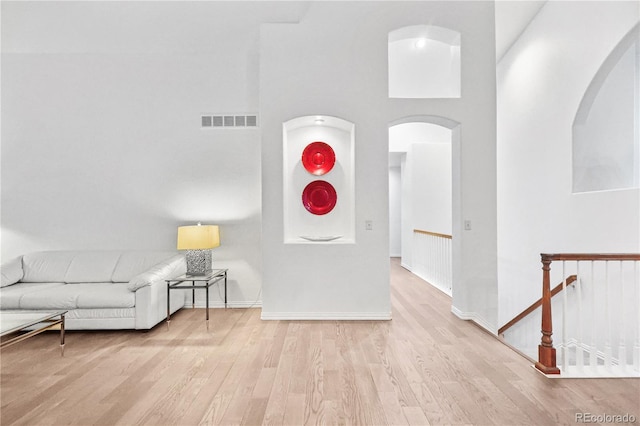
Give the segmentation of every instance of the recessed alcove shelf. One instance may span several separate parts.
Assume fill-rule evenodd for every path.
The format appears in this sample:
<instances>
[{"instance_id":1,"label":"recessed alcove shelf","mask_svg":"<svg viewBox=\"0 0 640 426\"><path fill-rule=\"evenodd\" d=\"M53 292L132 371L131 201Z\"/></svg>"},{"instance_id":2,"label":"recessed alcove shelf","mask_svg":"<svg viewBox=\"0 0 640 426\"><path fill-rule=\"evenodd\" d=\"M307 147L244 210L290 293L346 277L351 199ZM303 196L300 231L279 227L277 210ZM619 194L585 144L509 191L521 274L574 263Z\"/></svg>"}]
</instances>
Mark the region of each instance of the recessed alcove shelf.
<instances>
[{"instance_id":1,"label":"recessed alcove shelf","mask_svg":"<svg viewBox=\"0 0 640 426\"><path fill-rule=\"evenodd\" d=\"M415 25L397 29L389 33L388 40L388 68L389 98L461 98L461 36L459 32L446 28L428 25Z\"/></svg>"},{"instance_id":2,"label":"recessed alcove shelf","mask_svg":"<svg viewBox=\"0 0 640 426\"><path fill-rule=\"evenodd\" d=\"M283 123L283 189L284 211L284 243L289 244L315 244L319 245L355 243L354 131L354 124L340 118L321 115L313 115L295 118ZM329 213L318 215L309 212L304 206L302 200L303 191L308 184L318 179L329 183L335 188L337 195L336 205ZM302 153L307 145L319 141L330 145L335 154L335 165L325 175L315 175L308 172L302 162Z\"/></svg>"}]
</instances>

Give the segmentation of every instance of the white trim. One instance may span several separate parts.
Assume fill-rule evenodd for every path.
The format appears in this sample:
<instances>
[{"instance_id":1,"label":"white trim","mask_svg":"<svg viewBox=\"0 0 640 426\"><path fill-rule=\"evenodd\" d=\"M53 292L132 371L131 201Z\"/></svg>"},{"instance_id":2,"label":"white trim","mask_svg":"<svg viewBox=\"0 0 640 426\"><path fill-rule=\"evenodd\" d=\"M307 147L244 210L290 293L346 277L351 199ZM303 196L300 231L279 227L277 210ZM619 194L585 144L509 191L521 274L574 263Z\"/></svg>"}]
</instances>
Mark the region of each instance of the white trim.
<instances>
[{"instance_id":1,"label":"white trim","mask_svg":"<svg viewBox=\"0 0 640 426\"><path fill-rule=\"evenodd\" d=\"M451 312L459 318L463 320L467 320L472 321L492 334L497 335L497 329L493 328L495 327L486 322L483 318L478 316L476 312L463 312L458 309L454 306L451 307Z\"/></svg>"},{"instance_id":2,"label":"white trim","mask_svg":"<svg viewBox=\"0 0 640 426\"><path fill-rule=\"evenodd\" d=\"M391 312L387 313L381 312L266 312L262 311L261 320L391 320Z\"/></svg>"},{"instance_id":3,"label":"white trim","mask_svg":"<svg viewBox=\"0 0 640 426\"><path fill-rule=\"evenodd\" d=\"M262 308L262 301L230 301L226 304L228 308ZM213 309L224 308L224 302L220 301L209 301L209 308ZM206 304L205 301L196 301L195 308L206 308ZM185 304L184 308L191 309L192 306L189 300Z\"/></svg>"},{"instance_id":4,"label":"white trim","mask_svg":"<svg viewBox=\"0 0 640 426\"><path fill-rule=\"evenodd\" d=\"M401 266L407 270L411 272L411 267L407 264L403 262L401 262Z\"/></svg>"}]
</instances>

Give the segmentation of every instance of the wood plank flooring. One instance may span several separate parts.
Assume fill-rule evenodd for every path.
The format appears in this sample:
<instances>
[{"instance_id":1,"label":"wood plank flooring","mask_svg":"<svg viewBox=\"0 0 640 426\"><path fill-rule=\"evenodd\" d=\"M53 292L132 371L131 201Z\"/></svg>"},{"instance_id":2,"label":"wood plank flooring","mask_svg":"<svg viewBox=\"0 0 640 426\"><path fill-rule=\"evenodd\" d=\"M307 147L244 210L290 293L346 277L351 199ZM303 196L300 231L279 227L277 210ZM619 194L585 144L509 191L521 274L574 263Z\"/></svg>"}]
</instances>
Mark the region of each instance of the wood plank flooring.
<instances>
[{"instance_id":1,"label":"wood plank flooring","mask_svg":"<svg viewBox=\"0 0 640 426\"><path fill-rule=\"evenodd\" d=\"M0 424L5 425L283 425L323 424L328 425L540 425L575 424L577 413L633 415L640 424L640 379L548 379L536 372L528 361L473 324L456 318L450 311L450 298L401 268L396 260L391 260L393 321L260 321L260 309L212 309L210 331L206 329L203 309L183 309L173 316L170 331L163 323L149 331L67 332L65 356L60 356L57 333L45 333L3 350L0 359Z\"/></svg>"}]
</instances>

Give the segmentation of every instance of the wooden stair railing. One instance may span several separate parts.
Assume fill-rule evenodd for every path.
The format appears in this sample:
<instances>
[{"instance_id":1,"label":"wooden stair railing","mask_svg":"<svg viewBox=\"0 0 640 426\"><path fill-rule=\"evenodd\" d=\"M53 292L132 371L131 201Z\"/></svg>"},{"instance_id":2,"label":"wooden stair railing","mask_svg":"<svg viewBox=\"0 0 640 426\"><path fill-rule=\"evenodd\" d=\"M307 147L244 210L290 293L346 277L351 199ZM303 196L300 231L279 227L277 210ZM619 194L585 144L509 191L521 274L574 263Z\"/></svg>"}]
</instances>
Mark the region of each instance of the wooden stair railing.
<instances>
[{"instance_id":1,"label":"wooden stair railing","mask_svg":"<svg viewBox=\"0 0 640 426\"><path fill-rule=\"evenodd\" d=\"M542 287L543 285L542 306L541 342L538 348L538 362L534 365L537 369L546 374L561 374L556 362L556 351L553 346L552 333L553 335L551 304L550 271L550 266L553 261L640 261L640 254L579 254L575 253L565 254L547 254L543 253L541 256L543 275Z\"/></svg>"},{"instance_id":2,"label":"wooden stair railing","mask_svg":"<svg viewBox=\"0 0 640 426\"><path fill-rule=\"evenodd\" d=\"M540 298L503 326L498 330L498 335L502 335L510 328L534 311L537 308L542 305L542 298ZM557 294L562 291L564 285L569 286L573 284L577 279L577 275L571 275L566 278L566 280L560 283L555 287L551 291L551 298Z\"/></svg>"},{"instance_id":3,"label":"wooden stair railing","mask_svg":"<svg viewBox=\"0 0 640 426\"><path fill-rule=\"evenodd\" d=\"M448 239L452 239L452 237L451 235L433 232L419 229L414 229L413 232L416 233L438 237Z\"/></svg>"}]
</instances>

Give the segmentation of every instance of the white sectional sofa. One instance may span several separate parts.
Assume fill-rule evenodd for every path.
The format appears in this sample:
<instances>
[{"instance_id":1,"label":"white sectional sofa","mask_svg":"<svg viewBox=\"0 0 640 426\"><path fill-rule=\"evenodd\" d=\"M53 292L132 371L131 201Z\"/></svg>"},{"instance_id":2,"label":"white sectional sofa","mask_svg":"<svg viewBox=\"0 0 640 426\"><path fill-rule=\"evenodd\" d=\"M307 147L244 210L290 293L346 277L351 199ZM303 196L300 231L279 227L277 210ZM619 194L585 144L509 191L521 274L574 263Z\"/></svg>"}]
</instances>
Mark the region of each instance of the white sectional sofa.
<instances>
[{"instance_id":1,"label":"white sectional sofa","mask_svg":"<svg viewBox=\"0 0 640 426\"><path fill-rule=\"evenodd\" d=\"M186 272L186 263L183 255L172 252L140 251L49 251L26 254L2 265L2 278L0 292L0 310L68 310L65 323L67 329L85 330L90 329L149 329L167 317L167 288L165 279L174 278ZM171 313L184 306L184 297L171 297Z\"/></svg>"}]
</instances>

